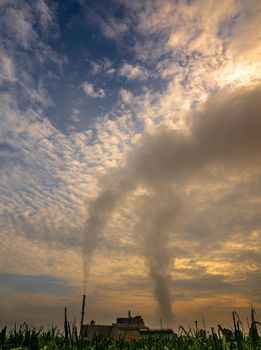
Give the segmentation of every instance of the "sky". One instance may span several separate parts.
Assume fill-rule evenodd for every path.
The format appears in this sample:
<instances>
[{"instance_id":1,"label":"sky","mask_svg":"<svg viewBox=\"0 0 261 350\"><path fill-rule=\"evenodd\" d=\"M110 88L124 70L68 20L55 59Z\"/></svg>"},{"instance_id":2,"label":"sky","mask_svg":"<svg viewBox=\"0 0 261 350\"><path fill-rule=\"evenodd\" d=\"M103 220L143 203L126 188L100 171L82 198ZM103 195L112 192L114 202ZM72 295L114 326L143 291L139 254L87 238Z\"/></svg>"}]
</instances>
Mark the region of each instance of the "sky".
<instances>
[{"instance_id":1,"label":"sky","mask_svg":"<svg viewBox=\"0 0 261 350\"><path fill-rule=\"evenodd\" d=\"M257 0L106 0L30 1L0 0L0 313L1 325L23 322L44 326L63 323L63 307L67 306L69 319L80 322L81 294L86 293L86 323L92 319L101 324L110 324L118 317L127 315L128 310L142 315L147 325L159 328L161 318L164 326L193 325L196 319L201 327L203 316L208 327L220 324L232 325L231 312L236 309L243 319L249 317L251 305L261 317L261 276L260 272L261 222L261 2Z\"/></svg>"}]
</instances>

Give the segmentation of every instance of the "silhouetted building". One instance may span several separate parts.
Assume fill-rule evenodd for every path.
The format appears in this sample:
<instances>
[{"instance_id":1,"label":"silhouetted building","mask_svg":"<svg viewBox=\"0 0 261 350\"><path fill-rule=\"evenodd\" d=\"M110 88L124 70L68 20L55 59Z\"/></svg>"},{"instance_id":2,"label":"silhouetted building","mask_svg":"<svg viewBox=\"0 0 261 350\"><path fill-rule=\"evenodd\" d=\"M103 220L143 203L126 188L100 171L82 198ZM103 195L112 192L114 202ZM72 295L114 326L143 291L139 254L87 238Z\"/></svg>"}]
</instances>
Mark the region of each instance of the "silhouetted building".
<instances>
[{"instance_id":1,"label":"silhouetted building","mask_svg":"<svg viewBox=\"0 0 261 350\"><path fill-rule=\"evenodd\" d=\"M83 325L81 328L81 336L90 338L97 337L109 337L129 339L138 339L141 335L141 331L149 330L149 328L145 326L143 318L139 316L132 317L129 310L127 318L121 317L116 319L116 323L112 323L112 325L95 325L95 321L94 323L93 319L89 325Z\"/></svg>"}]
</instances>

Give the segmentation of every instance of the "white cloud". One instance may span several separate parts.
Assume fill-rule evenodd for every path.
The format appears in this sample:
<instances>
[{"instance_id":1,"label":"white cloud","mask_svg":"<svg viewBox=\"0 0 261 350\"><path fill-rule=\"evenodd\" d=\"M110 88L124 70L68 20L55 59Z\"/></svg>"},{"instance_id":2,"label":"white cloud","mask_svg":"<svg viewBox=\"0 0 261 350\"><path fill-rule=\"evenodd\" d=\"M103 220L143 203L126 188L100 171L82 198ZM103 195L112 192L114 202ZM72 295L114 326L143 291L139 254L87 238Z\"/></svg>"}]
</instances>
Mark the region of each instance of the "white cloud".
<instances>
[{"instance_id":1,"label":"white cloud","mask_svg":"<svg viewBox=\"0 0 261 350\"><path fill-rule=\"evenodd\" d=\"M76 107L74 107L72 111L72 120L76 122L80 120L80 110Z\"/></svg>"},{"instance_id":2,"label":"white cloud","mask_svg":"<svg viewBox=\"0 0 261 350\"><path fill-rule=\"evenodd\" d=\"M41 25L45 28L52 23L53 19L53 15L50 9L44 0L37 0L36 5L35 5L40 15L40 19Z\"/></svg>"},{"instance_id":3,"label":"white cloud","mask_svg":"<svg viewBox=\"0 0 261 350\"><path fill-rule=\"evenodd\" d=\"M5 81L10 82L15 82L16 80L15 69L11 57L6 54L7 53L1 52L0 53L0 84Z\"/></svg>"},{"instance_id":4,"label":"white cloud","mask_svg":"<svg viewBox=\"0 0 261 350\"><path fill-rule=\"evenodd\" d=\"M112 62L107 58L105 57L100 60L95 61L91 61L89 62L91 69L91 73L92 75L96 75L102 73L102 72L106 72L111 69L112 65Z\"/></svg>"},{"instance_id":5,"label":"white cloud","mask_svg":"<svg viewBox=\"0 0 261 350\"><path fill-rule=\"evenodd\" d=\"M105 12L101 6L98 11L94 6L91 6L86 3L82 2L81 5L85 14L86 18L88 22L93 24L99 28L101 32L104 37L109 39L118 40L128 31L129 27L127 23L115 18L109 15L107 9Z\"/></svg>"},{"instance_id":6,"label":"white cloud","mask_svg":"<svg viewBox=\"0 0 261 350\"><path fill-rule=\"evenodd\" d=\"M32 18L28 7L24 6L23 8L19 9L12 8L10 7L6 9L3 20L6 27L6 32L10 35L16 40L17 44L22 45L25 49L29 48L33 40L35 40L37 35L33 28Z\"/></svg>"},{"instance_id":7,"label":"white cloud","mask_svg":"<svg viewBox=\"0 0 261 350\"><path fill-rule=\"evenodd\" d=\"M123 34L128 30L128 26L126 23L117 21L112 18L107 22L104 21L100 18L99 24L103 34L105 37L110 38L116 39Z\"/></svg>"},{"instance_id":8,"label":"white cloud","mask_svg":"<svg viewBox=\"0 0 261 350\"><path fill-rule=\"evenodd\" d=\"M120 97L123 103L130 104L133 98L133 94L129 91L125 89L121 88L123 89L120 89Z\"/></svg>"},{"instance_id":9,"label":"white cloud","mask_svg":"<svg viewBox=\"0 0 261 350\"><path fill-rule=\"evenodd\" d=\"M112 75L117 71L113 68L110 68L107 72L107 74Z\"/></svg>"},{"instance_id":10,"label":"white cloud","mask_svg":"<svg viewBox=\"0 0 261 350\"><path fill-rule=\"evenodd\" d=\"M119 73L121 76L125 76L126 78L130 80L139 78L140 79L145 79L148 77L148 73L145 68L138 65L132 65L128 63L124 63L124 65L120 68Z\"/></svg>"},{"instance_id":11,"label":"white cloud","mask_svg":"<svg viewBox=\"0 0 261 350\"><path fill-rule=\"evenodd\" d=\"M91 97L94 98L104 98L106 96L104 91L103 89L99 89L95 91L94 88L93 84L86 82L85 81L82 85L84 91L86 95Z\"/></svg>"}]
</instances>

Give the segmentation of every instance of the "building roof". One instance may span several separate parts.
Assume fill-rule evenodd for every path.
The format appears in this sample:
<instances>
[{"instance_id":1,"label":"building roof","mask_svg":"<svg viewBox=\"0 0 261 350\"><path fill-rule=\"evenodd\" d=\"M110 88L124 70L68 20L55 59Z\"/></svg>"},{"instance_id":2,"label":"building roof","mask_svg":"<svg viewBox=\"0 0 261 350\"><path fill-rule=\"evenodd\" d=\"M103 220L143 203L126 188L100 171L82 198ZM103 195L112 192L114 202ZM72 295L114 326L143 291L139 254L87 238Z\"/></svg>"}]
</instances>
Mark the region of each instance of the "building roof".
<instances>
[{"instance_id":1,"label":"building roof","mask_svg":"<svg viewBox=\"0 0 261 350\"><path fill-rule=\"evenodd\" d=\"M133 317L130 316L125 318L123 317L117 318L116 322L117 322L116 324L120 326L121 325L132 325L143 326L145 325L144 322L143 318L141 316L137 316Z\"/></svg>"}]
</instances>

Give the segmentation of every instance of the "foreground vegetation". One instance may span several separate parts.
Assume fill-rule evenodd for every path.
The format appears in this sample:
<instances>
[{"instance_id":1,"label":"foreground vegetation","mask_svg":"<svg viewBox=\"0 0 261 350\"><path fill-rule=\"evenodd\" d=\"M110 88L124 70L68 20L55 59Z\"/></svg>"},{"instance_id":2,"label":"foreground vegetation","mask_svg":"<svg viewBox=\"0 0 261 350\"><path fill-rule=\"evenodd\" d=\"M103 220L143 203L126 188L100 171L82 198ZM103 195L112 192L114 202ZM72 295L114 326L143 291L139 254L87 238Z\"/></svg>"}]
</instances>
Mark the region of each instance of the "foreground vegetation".
<instances>
[{"instance_id":1,"label":"foreground vegetation","mask_svg":"<svg viewBox=\"0 0 261 350\"><path fill-rule=\"evenodd\" d=\"M233 329L226 329L219 325L217 330L208 331L196 328L186 331L183 327L179 327L178 334L153 335L145 336L138 340L134 341L130 341L123 339L103 339L99 338L91 339L82 339L77 334L77 328L71 327L67 324L65 328L65 335L55 328L47 331L41 329L31 328L25 324L21 325L18 329L16 327L8 332L5 326L0 332L0 350L16 349L43 350L56 350L60 349L71 350L77 349L96 350L102 349L137 350L166 350L171 349L184 350L188 349L195 350L203 349L208 350L261 350L261 336L260 338L261 323L254 320L254 311L252 310L251 319L251 323L247 332L243 332L241 321L235 311L233 314Z\"/></svg>"}]
</instances>

